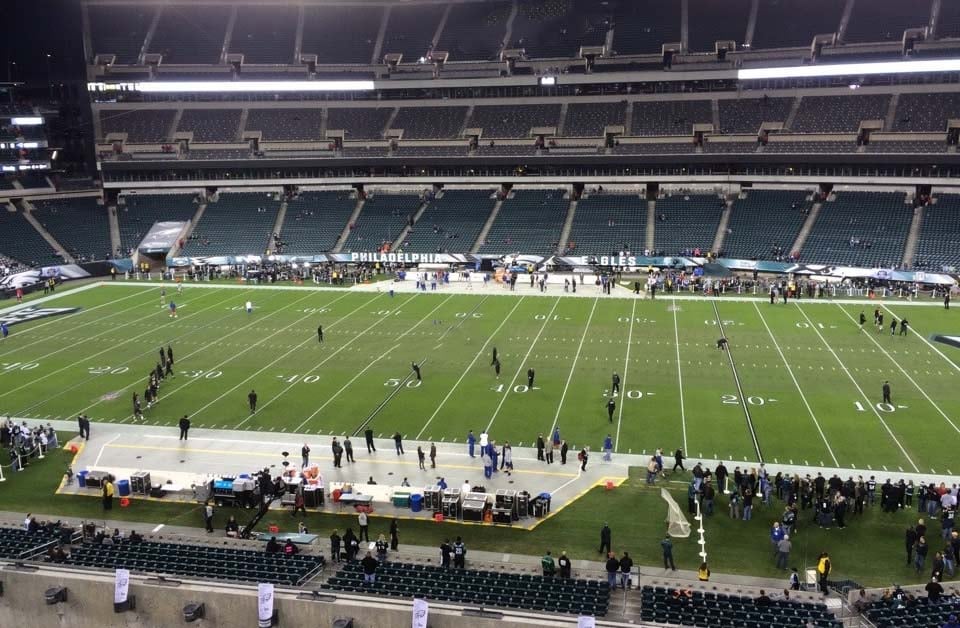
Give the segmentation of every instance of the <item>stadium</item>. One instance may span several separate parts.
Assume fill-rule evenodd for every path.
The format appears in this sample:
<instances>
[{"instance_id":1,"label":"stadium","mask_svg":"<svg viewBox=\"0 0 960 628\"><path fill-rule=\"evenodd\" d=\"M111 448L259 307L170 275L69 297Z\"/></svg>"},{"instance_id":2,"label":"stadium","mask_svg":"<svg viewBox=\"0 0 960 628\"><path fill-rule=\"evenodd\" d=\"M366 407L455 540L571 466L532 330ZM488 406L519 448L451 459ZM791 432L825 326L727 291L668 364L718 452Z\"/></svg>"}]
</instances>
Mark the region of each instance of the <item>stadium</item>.
<instances>
[{"instance_id":1,"label":"stadium","mask_svg":"<svg viewBox=\"0 0 960 628\"><path fill-rule=\"evenodd\" d=\"M17 0L10 3L0 118L0 625L24 628L154 626L485 626L767 628L960 627L960 535L955 529L960 469L960 328L952 302L960 275L960 6L955 0L287 0Z\"/></svg>"}]
</instances>

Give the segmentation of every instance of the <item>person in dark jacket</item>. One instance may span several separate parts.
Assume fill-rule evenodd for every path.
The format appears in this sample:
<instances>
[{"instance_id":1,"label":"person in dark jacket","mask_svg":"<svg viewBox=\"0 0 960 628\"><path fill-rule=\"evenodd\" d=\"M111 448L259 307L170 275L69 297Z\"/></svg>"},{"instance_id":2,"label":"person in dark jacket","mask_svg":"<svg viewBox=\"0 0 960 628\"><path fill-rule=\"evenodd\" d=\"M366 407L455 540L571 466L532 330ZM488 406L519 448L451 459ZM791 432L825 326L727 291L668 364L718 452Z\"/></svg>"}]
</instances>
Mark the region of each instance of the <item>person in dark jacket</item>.
<instances>
[{"instance_id":1,"label":"person in dark jacket","mask_svg":"<svg viewBox=\"0 0 960 628\"><path fill-rule=\"evenodd\" d=\"M612 532L607 523L605 522L600 532L600 547L597 553L611 552L611 540Z\"/></svg>"},{"instance_id":2,"label":"person in dark jacket","mask_svg":"<svg viewBox=\"0 0 960 628\"><path fill-rule=\"evenodd\" d=\"M331 553L330 553L332 562L340 563L341 538L338 532L338 530L334 529L330 537L331 547Z\"/></svg>"},{"instance_id":3,"label":"person in dark jacket","mask_svg":"<svg viewBox=\"0 0 960 628\"><path fill-rule=\"evenodd\" d=\"M607 561L606 562L606 569L609 587L612 591L616 589L617 577L620 567L620 562L612 552L609 552Z\"/></svg>"}]
</instances>

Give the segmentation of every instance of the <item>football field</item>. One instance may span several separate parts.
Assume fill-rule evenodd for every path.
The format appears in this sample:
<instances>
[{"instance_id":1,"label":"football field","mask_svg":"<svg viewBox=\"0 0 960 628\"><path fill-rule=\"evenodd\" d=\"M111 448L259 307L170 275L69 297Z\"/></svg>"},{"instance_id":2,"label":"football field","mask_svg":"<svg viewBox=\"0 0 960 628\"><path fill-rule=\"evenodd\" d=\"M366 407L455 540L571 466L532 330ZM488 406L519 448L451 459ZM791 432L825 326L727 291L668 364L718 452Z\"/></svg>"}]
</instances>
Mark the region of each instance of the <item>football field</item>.
<instances>
[{"instance_id":1,"label":"football field","mask_svg":"<svg viewBox=\"0 0 960 628\"><path fill-rule=\"evenodd\" d=\"M577 297L521 291L512 294L396 293L344 290L282 290L265 287L187 286L181 296L168 287L180 315L174 320L161 304L158 285L100 286L63 295L37 306L80 309L12 326L10 336L0 344L0 414L35 419L68 419L85 412L95 422L132 422L132 392L143 393L161 347L173 347L176 376L161 383L159 403L144 413L148 425L173 425L186 413L197 427L328 435L361 434L368 428L385 438L399 430L407 440L464 441L468 430L525 446L557 426L574 451L587 444L596 451L609 433L618 452L638 453L682 448L693 458L948 474L960 469L954 453L960 443L960 350L932 339L934 335L960 334L957 311L896 302L880 305L886 323L881 333L872 325L875 304L805 302L771 305L763 300ZM611 422L606 408L615 371L622 381ZM889 319L908 317L912 330L906 335L890 335ZM246 395L255 388L259 399L257 413L250 414ZM890 380L892 401L882 402L882 381ZM502 366L498 379L491 364L494 346ZM722 334L730 340L727 352L715 346ZM421 365L422 381L411 370L412 361ZM862 330L857 320L862 310L869 320ZM527 369L535 369L534 385L528 386ZM324 343L318 342L317 325L323 325ZM245 301L253 301L253 314L245 312Z\"/></svg>"}]
</instances>

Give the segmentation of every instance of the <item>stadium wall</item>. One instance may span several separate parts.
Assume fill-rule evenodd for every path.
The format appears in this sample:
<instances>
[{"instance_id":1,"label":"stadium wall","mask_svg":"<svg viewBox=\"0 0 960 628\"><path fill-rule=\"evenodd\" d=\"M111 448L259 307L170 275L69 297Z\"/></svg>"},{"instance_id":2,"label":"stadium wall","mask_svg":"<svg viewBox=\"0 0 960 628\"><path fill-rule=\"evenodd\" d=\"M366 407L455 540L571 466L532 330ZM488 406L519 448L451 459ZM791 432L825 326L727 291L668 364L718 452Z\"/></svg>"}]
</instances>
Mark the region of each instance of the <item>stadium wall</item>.
<instances>
[{"instance_id":1,"label":"stadium wall","mask_svg":"<svg viewBox=\"0 0 960 628\"><path fill-rule=\"evenodd\" d=\"M131 576L129 594L136 597L136 610L115 614L113 604L114 574L77 571L45 566L23 570L8 565L1 571L0 626L23 628L165 628L185 624L181 610L186 604L204 602L206 610L205 618L194 624L198 626L231 628L257 625L257 592L255 586L217 585L184 582L174 586L156 584L157 580ZM302 592L278 590L275 595L275 608L278 612L277 626L332 626L336 619L352 618L356 628L407 628L411 625L412 601L356 596L329 595L322 601L297 598ZM515 628L574 628L577 624L577 617L538 616L496 611L483 616L452 605L430 604L429 625L433 628ZM52 587L67 587L67 602L46 606L43 592ZM613 622L601 622L606 625L618 625Z\"/></svg>"}]
</instances>

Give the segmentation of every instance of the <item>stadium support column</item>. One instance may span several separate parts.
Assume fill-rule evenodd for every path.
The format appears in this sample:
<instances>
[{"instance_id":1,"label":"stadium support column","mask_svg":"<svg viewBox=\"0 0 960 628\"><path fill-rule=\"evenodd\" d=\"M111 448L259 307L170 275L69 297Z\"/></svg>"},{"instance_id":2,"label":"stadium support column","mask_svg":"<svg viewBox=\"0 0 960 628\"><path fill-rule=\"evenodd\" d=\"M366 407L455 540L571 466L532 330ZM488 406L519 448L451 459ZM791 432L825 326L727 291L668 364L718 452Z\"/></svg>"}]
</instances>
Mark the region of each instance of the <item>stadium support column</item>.
<instances>
[{"instance_id":1,"label":"stadium support column","mask_svg":"<svg viewBox=\"0 0 960 628\"><path fill-rule=\"evenodd\" d=\"M156 9L145 37L142 47L138 56L138 60L142 63L144 62L144 58L149 50L160 19L163 8L162 5Z\"/></svg>"},{"instance_id":2,"label":"stadium support column","mask_svg":"<svg viewBox=\"0 0 960 628\"><path fill-rule=\"evenodd\" d=\"M689 0L681 0L681 51L685 53L688 49L688 35L689 13Z\"/></svg>"},{"instance_id":3,"label":"stadium support column","mask_svg":"<svg viewBox=\"0 0 960 628\"><path fill-rule=\"evenodd\" d=\"M298 19L294 45L294 56L293 63L298 66L301 62L301 57L303 34L305 19L305 9L303 5L300 5L298 9Z\"/></svg>"},{"instance_id":4,"label":"stadium support column","mask_svg":"<svg viewBox=\"0 0 960 628\"><path fill-rule=\"evenodd\" d=\"M220 57L220 62L221 64L226 62L226 56L229 50L234 29L237 17L237 7L233 6L230 13L225 34Z\"/></svg>"},{"instance_id":5,"label":"stadium support column","mask_svg":"<svg viewBox=\"0 0 960 628\"><path fill-rule=\"evenodd\" d=\"M931 6L931 10L929 22L929 32L934 37L939 36L938 29L942 4L942 0L934 0Z\"/></svg>"},{"instance_id":6,"label":"stadium support column","mask_svg":"<svg viewBox=\"0 0 960 628\"><path fill-rule=\"evenodd\" d=\"M377 37L372 54L371 63L373 65L377 65L381 62L381 58L383 53L382 49L384 39L392 9L392 5L387 5L382 15L378 31Z\"/></svg>"},{"instance_id":7,"label":"stadium support column","mask_svg":"<svg viewBox=\"0 0 960 628\"><path fill-rule=\"evenodd\" d=\"M836 31L838 40L842 43L845 39L845 35L851 18L855 0L846 0L845 6L839 23Z\"/></svg>"},{"instance_id":8,"label":"stadium support column","mask_svg":"<svg viewBox=\"0 0 960 628\"><path fill-rule=\"evenodd\" d=\"M759 8L759 0L752 0L745 34L742 46L746 48L751 47L755 32Z\"/></svg>"},{"instance_id":9,"label":"stadium support column","mask_svg":"<svg viewBox=\"0 0 960 628\"><path fill-rule=\"evenodd\" d=\"M501 50L512 47L511 45L513 25L519 9L517 0L513 0L511 6L511 10L508 16L505 26L505 31L503 39L501 43Z\"/></svg>"}]
</instances>

